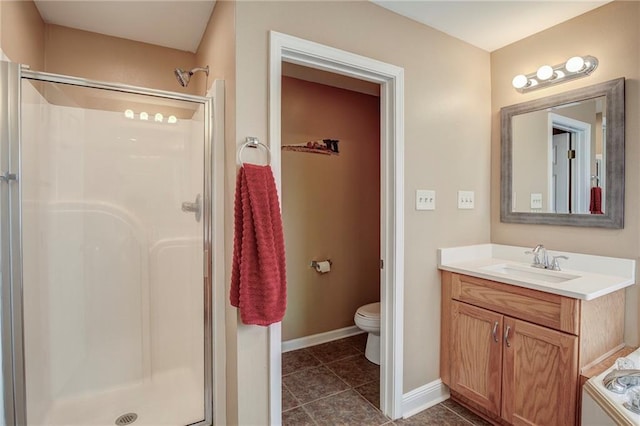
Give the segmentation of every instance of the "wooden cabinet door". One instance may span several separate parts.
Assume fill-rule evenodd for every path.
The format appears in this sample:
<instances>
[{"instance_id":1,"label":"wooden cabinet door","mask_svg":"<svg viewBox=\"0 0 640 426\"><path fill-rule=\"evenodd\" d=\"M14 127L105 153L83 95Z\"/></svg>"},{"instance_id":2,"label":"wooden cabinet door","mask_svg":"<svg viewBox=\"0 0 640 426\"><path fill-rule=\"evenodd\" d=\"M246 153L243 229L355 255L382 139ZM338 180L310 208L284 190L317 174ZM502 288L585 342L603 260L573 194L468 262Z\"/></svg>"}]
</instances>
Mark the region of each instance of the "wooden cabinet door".
<instances>
[{"instance_id":1,"label":"wooden cabinet door","mask_svg":"<svg viewBox=\"0 0 640 426\"><path fill-rule=\"evenodd\" d=\"M451 309L451 344L450 348L451 364L451 388L496 415L500 414L502 355L502 334L503 316L487 310L458 302L452 300Z\"/></svg>"},{"instance_id":2,"label":"wooden cabinet door","mask_svg":"<svg viewBox=\"0 0 640 426\"><path fill-rule=\"evenodd\" d=\"M578 337L508 317L504 317L504 355L502 398L502 418L514 425L566 426L575 424L577 383L578 379Z\"/></svg>"}]
</instances>

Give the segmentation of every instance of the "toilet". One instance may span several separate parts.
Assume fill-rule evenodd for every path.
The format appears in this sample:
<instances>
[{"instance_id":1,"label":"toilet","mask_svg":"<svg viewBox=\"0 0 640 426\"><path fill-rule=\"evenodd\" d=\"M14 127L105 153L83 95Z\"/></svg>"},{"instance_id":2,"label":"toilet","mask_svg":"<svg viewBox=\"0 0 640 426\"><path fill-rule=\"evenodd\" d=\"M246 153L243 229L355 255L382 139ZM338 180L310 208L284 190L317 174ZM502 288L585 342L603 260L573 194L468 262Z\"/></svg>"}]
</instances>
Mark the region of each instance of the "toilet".
<instances>
[{"instance_id":1,"label":"toilet","mask_svg":"<svg viewBox=\"0 0 640 426\"><path fill-rule=\"evenodd\" d=\"M365 356L368 360L380 366L380 302L364 305L359 308L354 316L354 320L357 327L364 331L368 332Z\"/></svg>"}]
</instances>

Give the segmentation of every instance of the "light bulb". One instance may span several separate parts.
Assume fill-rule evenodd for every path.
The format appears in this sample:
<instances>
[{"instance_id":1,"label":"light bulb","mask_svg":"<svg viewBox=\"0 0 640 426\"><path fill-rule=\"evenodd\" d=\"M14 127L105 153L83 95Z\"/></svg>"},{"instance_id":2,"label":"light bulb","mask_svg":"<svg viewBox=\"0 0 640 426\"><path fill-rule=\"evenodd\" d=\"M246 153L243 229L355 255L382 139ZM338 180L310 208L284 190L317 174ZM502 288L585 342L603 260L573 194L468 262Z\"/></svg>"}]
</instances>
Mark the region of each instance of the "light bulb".
<instances>
[{"instance_id":1,"label":"light bulb","mask_svg":"<svg viewBox=\"0 0 640 426\"><path fill-rule=\"evenodd\" d=\"M550 79L553 75L554 72L552 67L548 65L543 65L537 70L536 75L540 80L546 80Z\"/></svg>"},{"instance_id":2,"label":"light bulb","mask_svg":"<svg viewBox=\"0 0 640 426\"><path fill-rule=\"evenodd\" d=\"M163 115L160 113L156 113L154 117L155 122L162 122L163 120Z\"/></svg>"},{"instance_id":3,"label":"light bulb","mask_svg":"<svg viewBox=\"0 0 640 426\"><path fill-rule=\"evenodd\" d=\"M129 119L133 119L134 117L134 112L130 109L126 109L124 113L125 117Z\"/></svg>"},{"instance_id":4,"label":"light bulb","mask_svg":"<svg viewBox=\"0 0 640 426\"><path fill-rule=\"evenodd\" d=\"M177 118L173 115L171 115L168 117L168 121L166 121L170 124L174 124L177 123Z\"/></svg>"},{"instance_id":5,"label":"light bulb","mask_svg":"<svg viewBox=\"0 0 640 426\"><path fill-rule=\"evenodd\" d=\"M149 116L148 117L148 113L144 112L141 112L139 116L140 120L144 120L144 121L148 120Z\"/></svg>"},{"instance_id":6,"label":"light bulb","mask_svg":"<svg viewBox=\"0 0 640 426\"><path fill-rule=\"evenodd\" d=\"M566 62L565 67L568 72L572 72L573 73L581 71L584 67L585 66L585 62L583 58L579 56L576 56L571 58Z\"/></svg>"},{"instance_id":7,"label":"light bulb","mask_svg":"<svg viewBox=\"0 0 640 426\"><path fill-rule=\"evenodd\" d=\"M514 88L519 89L523 88L528 85L528 80L526 76L521 74L515 76L512 81L512 84Z\"/></svg>"}]
</instances>

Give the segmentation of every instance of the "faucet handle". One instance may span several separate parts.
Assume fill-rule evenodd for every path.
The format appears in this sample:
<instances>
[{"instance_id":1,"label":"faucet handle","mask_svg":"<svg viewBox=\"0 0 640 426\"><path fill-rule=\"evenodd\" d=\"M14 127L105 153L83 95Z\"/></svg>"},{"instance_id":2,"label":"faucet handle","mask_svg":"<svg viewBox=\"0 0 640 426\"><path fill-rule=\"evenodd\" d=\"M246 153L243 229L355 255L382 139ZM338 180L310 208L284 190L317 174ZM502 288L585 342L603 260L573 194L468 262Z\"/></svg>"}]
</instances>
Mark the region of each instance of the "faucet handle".
<instances>
[{"instance_id":1,"label":"faucet handle","mask_svg":"<svg viewBox=\"0 0 640 426\"><path fill-rule=\"evenodd\" d=\"M560 256L552 256L552 260L550 269L552 270L559 271L561 270L558 260L559 259L563 259L567 260L569 259L568 257L563 255L558 255Z\"/></svg>"}]
</instances>

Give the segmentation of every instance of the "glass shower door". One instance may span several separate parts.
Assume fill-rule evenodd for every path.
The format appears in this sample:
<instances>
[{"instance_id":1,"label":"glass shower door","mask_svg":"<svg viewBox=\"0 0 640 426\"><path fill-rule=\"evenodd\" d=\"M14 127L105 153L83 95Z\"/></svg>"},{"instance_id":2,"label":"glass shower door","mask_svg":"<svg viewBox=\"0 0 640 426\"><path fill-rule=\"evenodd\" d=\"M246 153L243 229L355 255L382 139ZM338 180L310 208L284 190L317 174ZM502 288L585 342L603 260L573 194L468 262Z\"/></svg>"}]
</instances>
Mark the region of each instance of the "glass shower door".
<instances>
[{"instance_id":1,"label":"glass shower door","mask_svg":"<svg viewBox=\"0 0 640 426\"><path fill-rule=\"evenodd\" d=\"M121 90L113 90L23 78L21 82L21 184L23 325L26 414L29 425L168 425L211 424L210 336L210 283L208 276L209 189L206 182L208 146L208 106L204 98L179 100Z\"/></svg>"}]
</instances>

